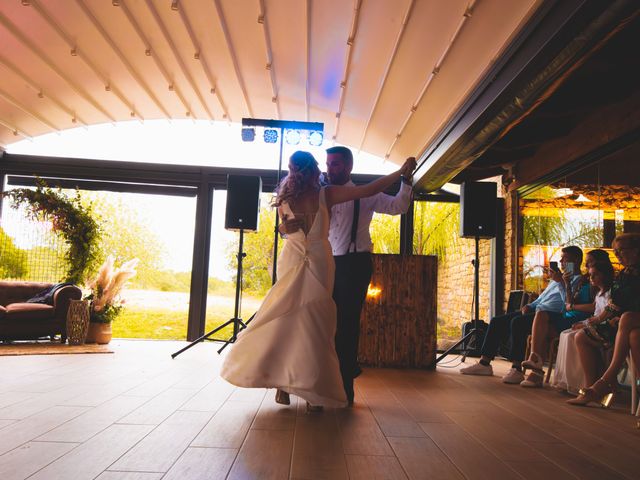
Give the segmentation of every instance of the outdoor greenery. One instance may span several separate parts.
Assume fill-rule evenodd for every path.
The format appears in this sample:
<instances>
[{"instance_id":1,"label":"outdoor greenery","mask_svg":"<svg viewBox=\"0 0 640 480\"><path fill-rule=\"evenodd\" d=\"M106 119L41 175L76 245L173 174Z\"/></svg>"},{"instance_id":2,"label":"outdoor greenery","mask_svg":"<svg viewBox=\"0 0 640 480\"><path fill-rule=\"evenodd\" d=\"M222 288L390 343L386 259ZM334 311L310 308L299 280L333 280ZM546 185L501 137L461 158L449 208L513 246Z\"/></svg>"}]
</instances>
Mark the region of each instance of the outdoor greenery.
<instances>
[{"instance_id":1,"label":"outdoor greenery","mask_svg":"<svg viewBox=\"0 0 640 480\"><path fill-rule=\"evenodd\" d=\"M437 255L442 262L446 257L447 250L455 246L459 239L459 204L453 203L416 202L414 213L414 254L421 255Z\"/></svg>"},{"instance_id":2,"label":"outdoor greenery","mask_svg":"<svg viewBox=\"0 0 640 480\"><path fill-rule=\"evenodd\" d=\"M0 255L0 278L20 278L26 275L28 271L27 254L16 246L12 238L4 232L4 230L0 227L0 244L2 247L2 255Z\"/></svg>"},{"instance_id":3,"label":"outdoor greenery","mask_svg":"<svg viewBox=\"0 0 640 480\"><path fill-rule=\"evenodd\" d=\"M22 188L4 192L3 196L10 199L12 207L17 209L23 207L26 211L28 216L34 220L51 222L52 229L63 238L67 246L67 250L65 256L68 269L62 280L81 285L89 273L94 269L99 257L99 249L98 244L100 233L99 223L96 219L90 205L83 205L79 191L72 197L67 196L60 190L49 189L44 182L40 181L36 189ZM14 259L16 253L14 249Z\"/></svg>"},{"instance_id":4,"label":"outdoor greenery","mask_svg":"<svg viewBox=\"0 0 640 480\"><path fill-rule=\"evenodd\" d=\"M275 215L276 210L269 207L261 208L259 216L259 230L255 232L244 232L243 251L247 254L243 261L243 292L258 296L264 296L270 288L272 284L273 250ZM235 272L237 268L238 238L227 246L227 256L229 268ZM278 253L281 253L284 241L278 240ZM233 280L235 286L235 274Z\"/></svg>"}]
</instances>

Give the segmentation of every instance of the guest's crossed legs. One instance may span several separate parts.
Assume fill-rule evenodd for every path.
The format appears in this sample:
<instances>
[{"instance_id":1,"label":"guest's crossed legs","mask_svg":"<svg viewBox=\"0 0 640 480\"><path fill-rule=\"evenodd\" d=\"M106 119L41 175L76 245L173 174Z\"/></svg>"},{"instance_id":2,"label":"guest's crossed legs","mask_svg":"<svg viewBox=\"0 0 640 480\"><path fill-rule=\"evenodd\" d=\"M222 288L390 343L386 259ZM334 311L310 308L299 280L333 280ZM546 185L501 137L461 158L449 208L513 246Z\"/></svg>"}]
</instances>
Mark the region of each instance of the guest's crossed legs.
<instances>
[{"instance_id":1,"label":"guest's crossed legs","mask_svg":"<svg viewBox=\"0 0 640 480\"><path fill-rule=\"evenodd\" d=\"M491 362L497 354L501 343L510 338L509 360L519 368L520 364L524 359L526 346L526 340L531 331L534 315L534 313L523 314L519 311L495 317L491 319L485 337L481 353L483 359Z\"/></svg>"}]
</instances>

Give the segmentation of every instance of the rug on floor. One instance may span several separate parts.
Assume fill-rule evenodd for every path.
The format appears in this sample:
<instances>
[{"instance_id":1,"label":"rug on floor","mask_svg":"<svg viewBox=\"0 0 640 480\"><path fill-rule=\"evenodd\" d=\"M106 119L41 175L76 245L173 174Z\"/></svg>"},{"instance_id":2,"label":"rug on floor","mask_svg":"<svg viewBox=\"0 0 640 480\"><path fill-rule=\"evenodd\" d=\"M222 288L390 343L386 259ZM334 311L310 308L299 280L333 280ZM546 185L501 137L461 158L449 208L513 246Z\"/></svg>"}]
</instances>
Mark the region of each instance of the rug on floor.
<instances>
[{"instance_id":1,"label":"rug on floor","mask_svg":"<svg viewBox=\"0 0 640 480\"><path fill-rule=\"evenodd\" d=\"M109 345L88 344L78 345L74 345L62 344L58 342L14 342L12 343L0 343L0 356L19 355L44 355L67 354L82 354L105 353L113 353L113 350L109 348Z\"/></svg>"}]
</instances>

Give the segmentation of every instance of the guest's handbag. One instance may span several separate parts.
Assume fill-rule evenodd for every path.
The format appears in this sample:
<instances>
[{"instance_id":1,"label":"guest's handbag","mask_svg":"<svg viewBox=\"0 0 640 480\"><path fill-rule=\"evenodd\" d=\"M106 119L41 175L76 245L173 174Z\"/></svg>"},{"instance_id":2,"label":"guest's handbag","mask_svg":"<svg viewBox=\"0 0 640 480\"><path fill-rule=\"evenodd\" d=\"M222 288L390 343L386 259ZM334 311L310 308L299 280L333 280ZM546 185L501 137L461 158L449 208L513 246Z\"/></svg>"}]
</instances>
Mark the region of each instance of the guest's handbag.
<instances>
[{"instance_id":1,"label":"guest's handbag","mask_svg":"<svg viewBox=\"0 0 640 480\"><path fill-rule=\"evenodd\" d=\"M584 330L586 335L593 340L599 343L601 343L604 348L610 348L614 341L617 331L617 326L615 326L610 323L611 319L599 323L586 326Z\"/></svg>"}]
</instances>

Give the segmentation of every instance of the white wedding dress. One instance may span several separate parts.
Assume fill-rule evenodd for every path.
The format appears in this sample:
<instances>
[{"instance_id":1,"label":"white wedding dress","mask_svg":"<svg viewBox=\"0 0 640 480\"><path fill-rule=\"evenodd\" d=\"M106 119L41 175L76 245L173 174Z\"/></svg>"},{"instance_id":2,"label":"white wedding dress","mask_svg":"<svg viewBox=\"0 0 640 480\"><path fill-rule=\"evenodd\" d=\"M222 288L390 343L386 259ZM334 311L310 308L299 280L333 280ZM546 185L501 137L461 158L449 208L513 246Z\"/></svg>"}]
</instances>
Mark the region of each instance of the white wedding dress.
<instances>
[{"instance_id":1,"label":"white wedding dress","mask_svg":"<svg viewBox=\"0 0 640 480\"><path fill-rule=\"evenodd\" d=\"M335 349L336 307L332 297L335 266L328 238L329 217L324 188L320 190L318 211L307 234L300 230L288 236L277 264L278 280L268 293L248 328L242 332L224 361L220 375L234 386L255 388L278 388L302 398L311 404L332 407L346 407L347 402ZM287 203L282 205L290 217L295 216Z\"/></svg>"}]
</instances>

